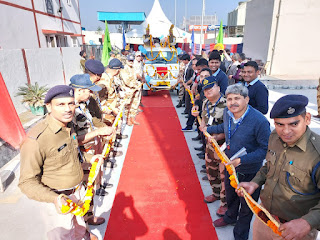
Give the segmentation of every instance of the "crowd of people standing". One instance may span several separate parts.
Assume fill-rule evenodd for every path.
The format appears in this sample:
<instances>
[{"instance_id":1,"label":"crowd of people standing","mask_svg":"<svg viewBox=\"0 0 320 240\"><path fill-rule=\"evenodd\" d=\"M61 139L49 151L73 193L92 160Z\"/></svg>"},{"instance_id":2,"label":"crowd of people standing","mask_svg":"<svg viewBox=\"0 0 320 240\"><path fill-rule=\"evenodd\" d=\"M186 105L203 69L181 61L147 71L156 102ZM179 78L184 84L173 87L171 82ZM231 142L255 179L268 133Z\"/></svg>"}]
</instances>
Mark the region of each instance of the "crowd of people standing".
<instances>
[{"instance_id":1,"label":"crowd of people standing","mask_svg":"<svg viewBox=\"0 0 320 240\"><path fill-rule=\"evenodd\" d=\"M197 156L206 161L200 172L205 174L203 180L209 181L213 193L203 199L207 203L212 203L220 200L220 206L216 213L220 218L212 222L217 228L229 225L235 225L233 232L235 240L248 240L253 213L244 199L242 191L231 186L230 175L216 153L212 145L213 140L217 142L235 167L240 184L252 197L255 201L259 200L260 192L262 204L280 224L279 230L283 236L278 235L256 218L253 229L253 239L316 239L320 225L320 154L319 141L320 137L309 129L311 115L305 110L309 100L304 95L288 95L281 98L275 103L270 113L270 118L274 119L275 129L272 133L269 122L265 116L269 111L268 89L259 79L260 70L257 62L246 59L245 54L234 54L230 57L230 52L223 50L214 50L207 55L197 56L191 56L187 53L183 53L179 56L180 64L180 73L177 80L180 84L178 108L185 107L183 114L187 117L186 127L182 128L183 132L194 131L194 124L199 135L191 140L201 142L201 147L196 147ZM191 104L190 97L195 96L195 102ZM204 132L210 133L211 137L205 137Z\"/></svg>"},{"instance_id":2,"label":"crowd of people standing","mask_svg":"<svg viewBox=\"0 0 320 240\"><path fill-rule=\"evenodd\" d=\"M117 167L115 157L123 155L121 140L129 137L121 133L124 125L130 126L140 124L136 121L136 117L142 110L138 107L141 103L141 90L142 84L145 80L143 72L143 63L140 51L133 54L122 54L120 58L111 58L106 69L100 61L92 59L86 60L85 52L80 52L81 59L80 64L83 74L77 74L71 77L69 85L56 85L48 91L45 98L45 102L48 112L46 118L35 125L28 133L27 139L21 144L21 164L19 186L22 192L32 199L38 202L39 209L46 224L46 236L42 239L98 239L95 235L90 232L88 225L99 225L105 222L105 218L94 216L94 200L93 196L90 207L84 216L63 212L63 208L68 204L68 200L72 200L77 205L89 188L88 182L92 179L91 172L94 162L98 159L102 166L94 173L95 177L93 194L102 197L108 194L106 189L113 187L113 183L108 183L105 178L104 169ZM86 195L85 199L91 196Z\"/></svg>"},{"instance_id":3,"label":"crowd of people standing","mask_svg":"<svg viewBox=\"0 0 320 240\"><path fill-rule=\"evenodd\" d=\"M260 196L262 204L281 224L279 229L284 239L316 239L317 232L320 228L320 150L319 137L309 129L311 115L305 111L309 100L301 95L288 95L281 98L275 103L269 115L274 120L275 130L271 132L269 122L265 116L269 111L268 89L259 79L259 65L254 61L248 60L244 54L231 54L226 50L219 51L215 50L202 56L192 56L184 52L179 55L179 100L177 108L185 107L183 114L187 117L186 125L181 131L194 131L194 124L199 135L191 140L201 142L201 146L195 149L199 158L205 160L201 171L204 175L203 180L209 181L213 193L203 199L207 204L220 201L220 206L216 213L220 218L212 222L216 228L234 224L234 239L248 239L253 214L244 199L241 192L231 186L229 175L214 149L211 143L217 141L236 169L240 184L257 202ZM125 48L117 58L113 53L107 67L97 60L91 59L87 60L84 52L79 53L82 58L80 62L83 74L74 75L70 80L69 85L58 85L48 91L45 101L49 114L28 132L28 137L21 146L21 175L19 183L20 190L31 199L36 200L47 223L47 239L97 239L89 230L88 225L100 225L106 220L95 215L93 210L94 200L84 217L68 214L61 214L63 206L70 200L77 202L83 197L93 163L97 159L102 162L105 168L113 168L117 166L115 157L122 155L121 148L121 140L129 136L122 134L122 126L138 125L136 117L141 111L141 87L145 80L143 65L143 56L141 52L129 53ZM254 222L253 239L278 239L277 235L258 221ZM108 194L106 189L113 187L112 183L106 183L102 167L95 179L94 195L104 196ZM204 132L210 133L211 137L205 137Z\"/></svg>"}]
</instances>

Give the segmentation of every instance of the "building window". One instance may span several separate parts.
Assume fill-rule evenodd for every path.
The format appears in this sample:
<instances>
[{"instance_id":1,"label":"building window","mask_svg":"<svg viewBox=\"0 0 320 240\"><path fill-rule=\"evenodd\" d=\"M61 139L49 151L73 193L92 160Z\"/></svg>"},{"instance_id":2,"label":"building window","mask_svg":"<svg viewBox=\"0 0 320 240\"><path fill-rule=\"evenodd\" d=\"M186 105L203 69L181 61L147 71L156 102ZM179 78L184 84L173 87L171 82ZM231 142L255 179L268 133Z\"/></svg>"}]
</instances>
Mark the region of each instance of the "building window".
<instances>
[{"instance_id":1,"label":"building window","mask_svg":"<svg viewBox=\"0 0 320 240\"><path fill-rule=\"evenodd\" d=\"M67 0L67 3L70 7L71 5L71 0Z\"/></svg>"},{"instance_id":2,"label":"building window","mask_svg":"<svg viewBox=\"0 0 320 240\"><path fill-rule=\"evenodd\" d=\"M45 0L46 4L47 13L50 14L54 14L52 0Z\"/></svg>"},{"instance_id":3,"label":"building window","mask_svg":"<svg viewBox=\"0 0 320 240\"><path fill-rule=\"evenodd\" d=\"M73 37L72 40L72 47L78 47L78 41L76 37Z\"/></svg>"},{"instance_id":4,"label":"building window","mask_svg":"<svg viewBox=\"0 0 320 240\"><path fill-rule=\"evenodd\" d=\"M68 47L67 36L56 35L57 48L58 47Z\"/></svg>"},{"instance_id":5,"label":"building window","mask_svg":"<svg viewBox=\"0 0 320 240\"><path fill-rule=\"evenodd\" d=\"M50 35L51 36L46 36L47 47L49 48L53 48L56 47L55 37Z\"/></svg>"}]
</instances>

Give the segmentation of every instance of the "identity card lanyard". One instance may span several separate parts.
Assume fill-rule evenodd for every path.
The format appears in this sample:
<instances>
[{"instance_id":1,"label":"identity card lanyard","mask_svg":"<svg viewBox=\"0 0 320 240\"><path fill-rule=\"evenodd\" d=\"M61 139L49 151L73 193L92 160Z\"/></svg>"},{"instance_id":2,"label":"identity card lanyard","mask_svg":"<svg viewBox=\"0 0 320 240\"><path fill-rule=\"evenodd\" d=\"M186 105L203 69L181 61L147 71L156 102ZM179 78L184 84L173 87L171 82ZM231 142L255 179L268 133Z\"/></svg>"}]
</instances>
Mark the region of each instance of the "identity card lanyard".
<instances>
[{"instance_id":1,"label":"identity card lanyard","mask_svg":"<svg viewBox=\"0 0 320 240\"><path fill-rule=\"evenodd\" d=\"M234 134L242 122L245 117L248 113L250 109L248 107L248 109L245 114L241 119L236 125L234 130L233 131L231 135L231 124L232 118L233 117L229 116L228 133L228 138L227 145L227 149L230 150L230 144L231 138Z\"/></svg>"},{"instance_id":2,"label":"identity card lanyard","mask_svg":"<svg viewBox=\"0 0 320 240\"><path fill-rule=\"evenodd\" d=\"M222 96L221 94L220 96L216 103L214 104L213 109L213 114L215 111L215 109L220 100ZM208 118L210 117L209 106L208 108L209 101L209 99L206 105L207 110Z\"/></svg>"}]
</instances>

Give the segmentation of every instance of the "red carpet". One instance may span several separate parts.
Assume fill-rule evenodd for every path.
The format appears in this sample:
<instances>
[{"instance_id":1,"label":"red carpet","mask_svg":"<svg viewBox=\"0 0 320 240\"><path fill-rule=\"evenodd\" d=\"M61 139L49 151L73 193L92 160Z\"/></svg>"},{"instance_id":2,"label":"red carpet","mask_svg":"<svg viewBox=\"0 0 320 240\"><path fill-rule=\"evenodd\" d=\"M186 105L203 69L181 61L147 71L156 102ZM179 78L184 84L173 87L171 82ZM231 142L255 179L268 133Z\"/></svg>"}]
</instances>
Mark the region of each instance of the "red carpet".
<instances>
[{"instance_id":1,"label":"red carpet","mask_svg":"<svg viewBox=\"0 0 320 240\"><path fill-rule=\"evenodd\" d=\"M116 195L104 240L130 240L137 239L156 240L160 239L171 240L214 240L218 239L207 207L203 200L203 195L189 151L174 107L167 91L152 93L147 97L143 97L144 111L136 119L142 124L134 127L121 175Z\"/></svg>"}]
</instances>

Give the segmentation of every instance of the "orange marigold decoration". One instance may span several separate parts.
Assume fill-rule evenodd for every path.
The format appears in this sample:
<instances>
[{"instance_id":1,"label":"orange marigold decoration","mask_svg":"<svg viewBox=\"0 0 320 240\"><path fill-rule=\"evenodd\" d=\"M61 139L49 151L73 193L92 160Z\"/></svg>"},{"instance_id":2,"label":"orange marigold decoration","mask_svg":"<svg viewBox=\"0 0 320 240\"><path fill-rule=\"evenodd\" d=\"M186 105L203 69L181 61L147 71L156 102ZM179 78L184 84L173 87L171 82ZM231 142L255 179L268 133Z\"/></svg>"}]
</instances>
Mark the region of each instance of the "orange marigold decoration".
<instances>
[{"instance_id":1,"label":"orange marigold decoration","mask_svg":"<svg viewBox=\"0 0 320 240\"><path fill-rule=\"evenodd\" d=\"M237 177L235 168L232 164L228 165L225 164L232 162L229 159L226 155L220 148L218 144L215 140L216 139L212 139L212 145L216 153L221 161L225 166L230 176L229 178L230 180L230 185L234 188L241 191L243 193L245 200L247 204L251 210L256 216L261 221L270 228L271 228L273 232L281 236L282 233L279 230L279 226L280 226L279 222L276 221L268 211L259 204L247 193L245 189L241 187L239 189L239 182L238 177ZM192 105L194 106L194 99L192 94L190 90L186 88L187 92L189 93ZM204 131L203 134L208 138L212 136L208 133L209 132ZM201 123L201 119L198 115L197 119L199 123L200 125Z\"/></svg>"},{"instance_id":2,"label":"orange marigold decoration","mask_svg":"<svg viewBox=\"0 0 320 240\"><path fill-rule=\"evenodd\" d=\"M63 197L67 200L67 205L62 205L61 208L61 212L65 214L67 213L71 213L77 216L84 216L90 208L90 204L92 200L94 191L94 186L93 184L99 172L101 166L103 162L100 157L94 156L93 157L93 158L97 158L93 161L89 174L88 181L85 195L83 199L82 199L77 203L74 202L65 195L61 193L58 197L58 198L59 203L62 197ZM121 106L120 104L119 112L112 126L114 128L116 128L122 116L122 113L128 99L123 99ZM116 136L116 134L114 134L109 141L104 147L102 155L106 157L110 151L112 145L115 140ZM138 88L139 88L143 85L141 84Z\"/></svg>"}]
</instances>

